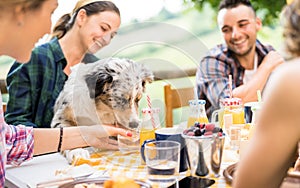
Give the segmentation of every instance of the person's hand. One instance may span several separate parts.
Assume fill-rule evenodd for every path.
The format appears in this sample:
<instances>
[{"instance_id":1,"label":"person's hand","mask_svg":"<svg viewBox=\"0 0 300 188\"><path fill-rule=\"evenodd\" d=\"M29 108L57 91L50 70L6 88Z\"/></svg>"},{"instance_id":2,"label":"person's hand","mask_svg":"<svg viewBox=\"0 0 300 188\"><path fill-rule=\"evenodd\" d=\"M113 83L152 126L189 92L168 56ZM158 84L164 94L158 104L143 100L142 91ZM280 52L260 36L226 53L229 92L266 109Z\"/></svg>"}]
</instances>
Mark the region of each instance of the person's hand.
<instances>
[{"instance_id":1,"label":"person's hand","mask_svg":"<svg viewBox=\"0 0 300 188\"><path fill-rule=\"evenodd\" d=\"M269 68L271 72L279 65L283 63L284 61L283 57L277 52L275 51L270 51L264 58L262 62L263 65L268 67Z\"/></svg>"},{"instance_id":2,"label":"person's hand","mask_svg":"<svg viewBox=\"0 0 300 188\"><path fill-rule=\"evenodd\" d=\"M105 125L94 125L92 126L79 126L81 135L82 137L88 145L96 148L103 149L118 149L117 142L116 140L109 138L109 136L116 136L119 134L123 136L127 136L131 137L133 133L128 130L123 129Z\"/></svg>"},{"instance_id":3,"label":"person's hand","mask_svg":"<svg viewBox=\"0 0 300 188\"><path fill-rule=\"evenodd\" d=\"M298 157L295 163L294 167L294 171L300 171L300 142L298 142Z\"/></svg>"},{"instance_id":4,"label":"person's hand","mask_svg":"<svg viewBox=\"0 0 300 188\"><path fill-rule=\"evenodd\" d=\"M294 171L300 171L300 156L299 156L295 163L294 167Z\"/></svg>"}]
</instances>

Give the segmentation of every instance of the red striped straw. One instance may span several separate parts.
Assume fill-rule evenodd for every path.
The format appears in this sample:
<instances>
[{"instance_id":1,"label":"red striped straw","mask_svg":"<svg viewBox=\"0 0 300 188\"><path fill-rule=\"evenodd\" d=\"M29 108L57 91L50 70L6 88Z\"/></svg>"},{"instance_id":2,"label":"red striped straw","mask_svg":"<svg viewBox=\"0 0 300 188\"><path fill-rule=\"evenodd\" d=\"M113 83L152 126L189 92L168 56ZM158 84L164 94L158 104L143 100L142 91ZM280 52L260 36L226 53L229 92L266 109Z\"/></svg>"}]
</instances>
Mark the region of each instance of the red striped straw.
<instances>
[{"instance_id":1,"label":"red striped straw","mask_svg":"<svg viewBox=\"0 0 300 188\"><path fill-rule=\"evenodd\" d=\"M152 107L151 100L149 95L147 95L147 101L148 107L150 111L149 111L151 118L152 126L154 130L156 126L155 125L155 120L154 120Z\"/></svg>"},{"instance_id":2,"label":"red striped straw","mask_svg":"<svg viewBox=\"0 0 300 188\"><path fill-rule=\"evenodd\" d=\"M232 94L232 76L230 73L229 78L229 85L230 93L230 97L231 99L233 95Z\"/></svg>"}]
</instances>

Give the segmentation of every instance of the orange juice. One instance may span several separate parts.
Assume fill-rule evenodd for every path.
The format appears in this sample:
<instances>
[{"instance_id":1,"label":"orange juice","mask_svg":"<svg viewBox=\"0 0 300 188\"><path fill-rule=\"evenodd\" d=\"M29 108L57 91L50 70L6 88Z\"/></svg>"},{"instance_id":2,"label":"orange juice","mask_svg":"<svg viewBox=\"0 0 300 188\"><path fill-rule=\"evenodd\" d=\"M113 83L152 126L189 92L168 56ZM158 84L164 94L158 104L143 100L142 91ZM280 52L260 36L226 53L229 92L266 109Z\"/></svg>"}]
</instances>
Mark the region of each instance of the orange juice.
<instances>
[{"instance_id":1,"label":"orange juice","mask_svg":"<svg viewBox=\"0 0 300 188\"><path fill-rule=\"evenodd\" d=\"M220 124L220 127L223 128L223 118L224 114L232 114L232 124L245 124L245 119L244 108L242 104L242 102L240 98L227 98L221 101L221 109L217 112L219 113L218 116Z\"/></svg>"},{"instance_id":2,"label":"orange juice","mask_svg":"<svg viewBox=\"0 0 300 188\"><path fill-rule=\"evenodd\" d=\"M226 110L221 110L219 111L219 115L218 115L220 119L219 121L220 123L220 127L223 128L223 118L224 114L232 114L232 119L233 117L232 123L235 124L243 124L245 123L244 112L243 110L232 110L224 109Z\"/></svg>"},{"instance_id":3,"label":"orange juice","mask_svg":"<svg viewBox=\"0 0 300 188\"><path fill-rule=\"evenodd\" d=\"M148 129L142 128L140 131L140 146L142 146L145 141L147 140L151 140L153 139L154 141L155 137L155 130L158 128L154 129ZM141 158L141 164L145 164L145 160L144 162L143 158Z\"/></svg>"},{"instance_id":4,"label":"orange juice","mask_svg":"<svg viewBox=\"0 0 300 188\"><path fill-rule=\"evenodd\" d=\"M155 130L157 129L141 129L140 132L140 147L144 142L146 140L155 139Z\"/></svg>"},{"instance_id":5,"label":"orange juice","mask_svg":"<svg viewBox=\"0 0 300 188\"><path fill-rule=\"evenodd\" d=\"M244 111L242 110L226 110L225 109L224 114L232 114L233 120L233 124L244 124L245 122L244 115Z\"/></svg>"},{"instance_id":6,"label":"orange juice","mask_svg":"<svg viewBox=\"0 0 300 188\"><path fill-rule=\"evenodd\" d=\"M207 117L197 117L199 118L195 117L189 117L188 119L187 126L188 128L193 126L195 122L204 123L208 123L209 122Z\"/></svg>"}]
</instances>

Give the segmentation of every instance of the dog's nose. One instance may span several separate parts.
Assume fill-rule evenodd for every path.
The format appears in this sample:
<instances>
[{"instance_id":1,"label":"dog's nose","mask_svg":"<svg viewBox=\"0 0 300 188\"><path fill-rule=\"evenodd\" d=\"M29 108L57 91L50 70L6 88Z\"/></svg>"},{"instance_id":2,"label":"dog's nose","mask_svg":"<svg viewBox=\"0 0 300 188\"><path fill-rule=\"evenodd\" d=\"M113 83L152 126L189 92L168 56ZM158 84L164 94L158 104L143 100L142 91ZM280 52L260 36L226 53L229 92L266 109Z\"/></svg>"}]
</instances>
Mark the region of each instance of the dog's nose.
<instances>
[{"instance_id":1,"label":"dog's nose","mask_svg":"<svg viewBox=\"0 0 300 188\"><path fill-rule=\"evenodd\" d=\"M134 122L129 122L129 127L133 129L137 128L139 126L139 122L133 121Z\"/></svg>"}]
</instances>

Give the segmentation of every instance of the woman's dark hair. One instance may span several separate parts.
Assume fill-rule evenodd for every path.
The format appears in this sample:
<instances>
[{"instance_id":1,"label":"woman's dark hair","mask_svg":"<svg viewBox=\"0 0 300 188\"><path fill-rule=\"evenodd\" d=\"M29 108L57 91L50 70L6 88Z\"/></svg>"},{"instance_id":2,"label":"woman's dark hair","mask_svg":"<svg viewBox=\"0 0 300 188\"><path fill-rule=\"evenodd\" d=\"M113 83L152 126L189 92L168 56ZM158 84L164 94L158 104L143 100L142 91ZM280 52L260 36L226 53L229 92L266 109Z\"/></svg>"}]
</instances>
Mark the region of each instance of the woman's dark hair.
<instances>
[{"instance_id":1,"label":"woman's dark hair","mask_svg":"<svg viewBox=\"0 0 300 188\"><path fill-rule=\"evenodd\" d=\"M283 33L285 50L291 55L295 57L296 57L300 56L300 5L300 0L293 0L293 2L285 7L284 8L282 12L281 18L283 29Z\"/></svg>"},{"instance_id":2,"label":"woman's dark hair","mask_svg":"<svg viewBox=\"0 0 300 188\"><path fill-rule=\"evenodd\" d=\"M224 9L229 9L234 8L240 5L244 5L252 9L255 14L255 10L252 5L250 1L251 0L222 0L219 5L219 6L218 10L221 11L219 10L226 8Z\"/></svg>"},{"instance_id":3,"label":"woman's dark hair","mask_svg":"<svg viewBox=\"0 0 300 188\"><path fill-rule=\"evenodd\" d=\"M112 11L116 13L120 16L120 12L118 8L113 2L109 1L94 1L85 5L84 1L79 1L71 14L66 14L61 17L57 22L54 27L51 36L51 38L57 37L59 39L63 37L72 27L74 24L77 15L79 11L79 10L84 9L86 12L87 16L89 16L97 14L101 12L108 11ZM82 6L79 5L81 4Z\"/></svg>"}]
</instances>

